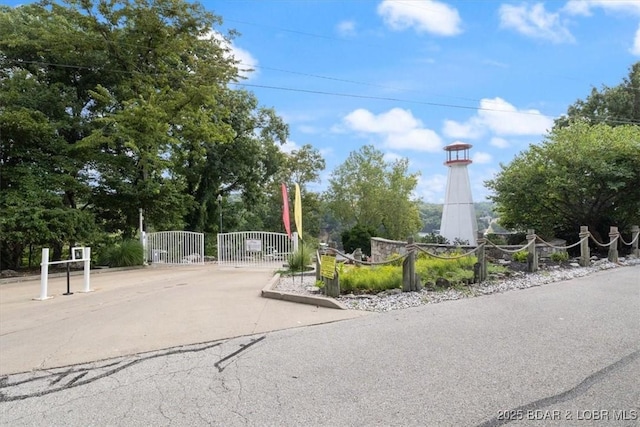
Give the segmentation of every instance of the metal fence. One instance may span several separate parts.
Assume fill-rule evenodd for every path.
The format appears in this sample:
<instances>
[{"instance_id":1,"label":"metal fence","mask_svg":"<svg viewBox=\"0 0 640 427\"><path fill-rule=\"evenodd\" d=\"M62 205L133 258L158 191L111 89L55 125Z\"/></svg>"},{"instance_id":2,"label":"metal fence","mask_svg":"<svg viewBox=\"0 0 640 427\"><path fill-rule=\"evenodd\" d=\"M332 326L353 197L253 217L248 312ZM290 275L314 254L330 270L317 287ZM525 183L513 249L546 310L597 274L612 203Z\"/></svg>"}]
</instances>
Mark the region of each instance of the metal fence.
<instances>
[{"instance_id":1,"label":"metal fence","mask_svg":"<svg viewBox=\"0 0 640 427\"><path fill-rule=\"evenodd\" d=\"M185 231L164 231L162 232L146 233L143 242L145 249L145 262L152 264L168 264L172 265L197 264L204 264L204 234L200 233Z\"/></svg>"},{"instance_id":2,"label":"metal fence","mask_svg":"<svg viewBox=\"0 0 640 427\"><path fill-rule=\"evenodd\" d=\"M221 233L217 235L218 259L219 265L258 267L276 267L280 266L287 261L289 255L296 251L297 247L297 233L293 233L291 240L287 234L279 233L256 231L242 231L244 232Z\"/></svg>"}]
</instances>

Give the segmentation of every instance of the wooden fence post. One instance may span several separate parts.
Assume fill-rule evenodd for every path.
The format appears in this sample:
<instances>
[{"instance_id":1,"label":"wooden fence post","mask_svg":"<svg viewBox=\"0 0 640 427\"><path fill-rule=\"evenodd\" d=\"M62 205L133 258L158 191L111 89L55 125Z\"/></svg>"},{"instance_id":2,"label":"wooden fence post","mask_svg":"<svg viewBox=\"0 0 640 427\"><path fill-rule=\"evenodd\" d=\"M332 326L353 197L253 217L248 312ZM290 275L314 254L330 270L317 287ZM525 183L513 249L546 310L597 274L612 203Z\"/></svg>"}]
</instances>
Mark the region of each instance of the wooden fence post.
<instances>
[{"instance_id":1,"label":"wooden fence post","mask_svg":"<svg viewBox=\"0 0 640 427\"><path fill-rule=\"evenodd\" d=\"M640 238L640 228L638 225L634 225L631 229L632 237L632 248L631 252L636 258L640 258L639 242Z\"/></svg>"},{"instance_id":2,"label":"wooden fence post","mask_svg":"<svg viewBox=\"0 0 640 427\"><path fill-rule=\"evenodd\" d=\"M580 260L579 264L583 267L586 267L590 265L590 252L588 238L590 234L587 226L581 226L580 229L579 237L581 241L580 248Z\"/></svg>"},{"instance_id":3,"label":"wooden fence post","mask_svg":"<svg viewBox=\"0 0 640 427\"><path fill-rule=\"evenodd\" d=\"M321 273L321 262L320 257L325 253L321 253L320 250L316 250L315 261L315 273L316 281L318 281L322 280Z\"/></svg>"},{"instance_id":4,"label":"wooden fence post","mask_svg":"<svg viewBox=\"0 0 640 427\"><path fill-rule=\"evenodd\" d=\"M477 241L478 248L477 253L477 272L474 265L474 278L477 283L482 282L486 280L487 274L487 262L486 258L485 249L486 240L483 232L478 232Z\"/></svg>"},{"instance_id":5,"label":"wooden fence post","mask_svg":"<svg viewBox=\"0 0 640 427\"><path fill-rule=\"evenodd\" d=\"M529 243L529 249L527 259L528 272L536 272L538 269L538 256L535 243L536 237L534 229L528 229L526 237Z\"/></svg>"},{"instance_id":6,"label":"wooden fence post","mask_svg":"<svg viewBox=\"0 0 640 427\"><path fill-rule=\"evenodd\" d=\"M614 226L610 227L609 237L610 245L609 244L608 260L611 262L618 262L618 238L619 236L618 227Z\"/></svg>"},{"instance_id":7,"label":"wooden fence post","mask_svg":"<svg viewBox=\"0 0 640 427\"><path fill-rule=\"evenodd\" d=\"M407 257L403 261L403 292L408 292L417 290L416 284L415 263L415 251L412 247L408 249ZM413 236L409 236L407 240L408 246L415 244Z\"/></svg>"}]
</instances>

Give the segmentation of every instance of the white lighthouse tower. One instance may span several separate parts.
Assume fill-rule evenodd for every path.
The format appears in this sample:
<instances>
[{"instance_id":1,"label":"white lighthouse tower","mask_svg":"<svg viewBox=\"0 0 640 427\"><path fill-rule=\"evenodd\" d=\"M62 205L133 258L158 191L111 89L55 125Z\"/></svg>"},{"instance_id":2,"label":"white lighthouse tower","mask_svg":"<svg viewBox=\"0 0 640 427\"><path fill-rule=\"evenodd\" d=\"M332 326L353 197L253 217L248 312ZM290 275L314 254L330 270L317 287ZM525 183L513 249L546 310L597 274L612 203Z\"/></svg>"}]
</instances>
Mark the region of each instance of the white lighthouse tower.
<instances>
[{"instance_id":1,"label":"white lighthouse tower","mask_svg":"<svg viewBox=\"0 0 640 427\"><path fill-rule=\"evenodd\" d=\"M477 245L477 224L467 167L472 162L469 157L469 150L473 145L461 142L456 142L443 148L447 154L445 165L449 167L444 208L441 223L440 234L453 243L455 239L466 241L471 245Z\"/></svg>"}]
</instances>

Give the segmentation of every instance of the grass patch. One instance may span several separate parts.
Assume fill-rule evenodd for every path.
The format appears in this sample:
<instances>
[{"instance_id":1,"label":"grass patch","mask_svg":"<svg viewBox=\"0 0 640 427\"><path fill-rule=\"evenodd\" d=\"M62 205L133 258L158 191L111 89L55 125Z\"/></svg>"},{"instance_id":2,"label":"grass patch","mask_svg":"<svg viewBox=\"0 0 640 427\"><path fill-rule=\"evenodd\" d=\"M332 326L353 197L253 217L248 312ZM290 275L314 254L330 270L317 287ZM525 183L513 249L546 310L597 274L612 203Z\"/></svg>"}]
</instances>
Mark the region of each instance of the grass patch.
<instances>
[{"instance_id":1,"label":"grass patch","mask_svg":"<svg viewBox=\"0 0 640 427\"><path fill-rule=\"evenodd\" d=\"M288 256L288 259L287 259L290 272L303 271L307 266L311 264L312 260L312 256L315 252L315 249L306 245L304 246L301 245L295 252Z\"/></svg>"},{"instance_id":2,"label":"grass patch","mask_svg":"<svg viewBox=\"0 0 640 427\"><path fill-rule=\"evenodd\" d=\"M429 257L425 255L418 258L416 262L416 271L420 277L422 282L435 282L438 278L442 278L446 279L453 284L460 283L468 283L473 280L474 276L473 271L473 265L477 262L477 258L473 256L469 256L461 258L449 259L442 259Z\"/></svg>"},{"instance_id":3,"label":"grass patch","mask_svg":"<svg viewBox=\"0 0 640 427\"><path fill-rule=\"evenodd\" d=\"M402 261L397 261L390 265L366 267L339 266L340 288L343 293L375 293L386 290L402 288ZM453 259L440 259L420 255L416 261L416 272L420 277L421 283L429 282L434 283L439 278L443 278L450 282L453 287L460 286L460 290L464 292L467 284L474 279L473 266L477 261L476 257L471 256Z\"/></svg>"},{"instance_id":4,"label":"grass patch","mask_svg":"<svg viewBox=\"0 0 640 427\"><path fill-rule=\"evenodd\" d=\"M339 276L340 280L340 288L342 292L349 293L355 293L359 292L366 293L374 293L390 289L398 288L402 288L402 267L390 266L359 267L351 268L344 268Z\"/></svg>"},{"instance_id":5,"label":"grass patch","mask_svg":"<svg viewBox=\"0 0 640 427\"><path fill-rule=\"evenodd\" d=\"M111 267L119 267L138 266L143 265L144 259L143 245L137 240L126 240L118 244L114 244L104 247L99 257L99 264Z\"/></svg>"}]
</instances>

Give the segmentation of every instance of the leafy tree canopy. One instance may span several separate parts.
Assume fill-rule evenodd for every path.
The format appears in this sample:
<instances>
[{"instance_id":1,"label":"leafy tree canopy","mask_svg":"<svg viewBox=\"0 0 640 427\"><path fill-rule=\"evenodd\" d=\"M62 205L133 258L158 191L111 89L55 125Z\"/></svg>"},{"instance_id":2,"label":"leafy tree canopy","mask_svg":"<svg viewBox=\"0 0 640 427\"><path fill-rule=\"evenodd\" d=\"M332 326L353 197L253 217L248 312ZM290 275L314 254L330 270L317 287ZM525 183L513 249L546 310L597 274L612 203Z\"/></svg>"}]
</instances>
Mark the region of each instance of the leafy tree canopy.
<instances>
[{"instance_id":1,"label":"leafy tree canopy","mask_svg":"<svg viewBox=\"0 0 640 427\"><path fill-rule=\"evenodd\" d=\"M584 120L578 120L566 126L556 127L540 145L531 145L528 150L521 153L508 165L502 165L497 177L485 183L494 193L492 200L496 202L501 224L508 228L523 230L534 228L537 232L548 236L555 235L575 240L580 226L586 224L595 235L606 235L609 226L614 225L624 229L640 222L640 127L633 125L610 126L606 124L591 125Z\"/></svg>"},{"instance_id":2,"label":"leafy tree canopy","mask_svg":"<svg viewBox=\"0 0 640 427\"><path fill-rule=\"evenodd\" d=\"M2 263L15 267L24 244L52 244L55 258L61 255L62 246L89 239L88 229L131 236L137 231L139 209L144 209L147 225L153 229L182 228L209 231L217 229L217 196L239 195L247 206L258 206L266 200L261 187L283 167L283 158L278 146L286 141L288 128L272 109L262 107L250 92L230 90L228 83L239 79L237 61L230 55L229 40L234 34L220 35L216 29L222 19L204 10L200 4L177 0L152 0L134 1L64 0L60 2L47 1L15 7L0 6L0 117L2 240ZM19 221L27 208L38 221Z\"/></svg>"},{"instance_id":3,"label":"leafy tree canopy","mask_svg":"<svg viewBox=\"0 0 640 427\"><path fill-rule=\"evenodd\" d=\"M334 170L329 181L329 187L325 195L329 209L337 220L345 227L352 227L356 225L376 231L378 236L394 239L403 239L416 233L421 227L421 223L417 201L413 200L412 195L417 185L418 174L408 173L408 159L400 159L388 163L384 158L384 154L372 146L368 145L351 153L345 162Z\"/></svg>"},{"instance_id":4,"label":"leafy tree canopy","mask_svg":"<svg viewBox=\"0 0 640 427\"><path fill-rule=\"evenodd\" d=\"M622 83L614 87L603 86L601 90L594 88L586 99L577 101L568 108L567 114L555 120L555 127L566 127L576 120L587 120L590 124L605 123L613 126L629 124L640 125L640 61L630 67L629 74Z\"/></svg>"}]
</instances>

